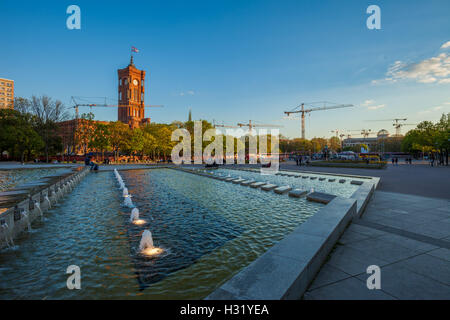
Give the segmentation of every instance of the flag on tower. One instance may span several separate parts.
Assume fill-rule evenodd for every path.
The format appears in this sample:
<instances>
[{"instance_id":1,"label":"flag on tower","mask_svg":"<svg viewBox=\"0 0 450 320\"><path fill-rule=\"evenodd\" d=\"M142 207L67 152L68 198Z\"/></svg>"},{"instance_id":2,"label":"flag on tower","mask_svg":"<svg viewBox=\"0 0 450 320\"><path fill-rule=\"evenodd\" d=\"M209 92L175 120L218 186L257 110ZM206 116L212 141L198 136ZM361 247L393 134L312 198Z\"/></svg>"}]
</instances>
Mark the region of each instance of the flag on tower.
<instances>
[{"instance_id":1,"label":"flag on tower","mask_svg":"<svg viewBox=\"0 0 450 320\"><path fill-rule=\"evenodd\" d=\"M138 53L139 51L136 47L132 46L131 49L132 52Z\"/></svg>"}]
</instances>

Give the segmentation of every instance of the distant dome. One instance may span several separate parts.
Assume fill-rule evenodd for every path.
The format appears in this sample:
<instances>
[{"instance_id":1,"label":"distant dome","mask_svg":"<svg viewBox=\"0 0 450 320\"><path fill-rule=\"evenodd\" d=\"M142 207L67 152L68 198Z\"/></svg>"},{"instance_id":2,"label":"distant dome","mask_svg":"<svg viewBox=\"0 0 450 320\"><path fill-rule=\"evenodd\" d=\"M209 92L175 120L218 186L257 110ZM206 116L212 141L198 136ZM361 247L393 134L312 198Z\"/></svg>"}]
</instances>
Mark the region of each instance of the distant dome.
<instances>
[{"instance_id":1,"label":"distant dome","mask_svg":"<svg viewBox=\"0 0 450 320\"><path fill-rule=\"evenodd\" d=\"M377 137L378 137L382 138L387 137L389 136L389 132L387 130L383 129L382 128L379 132L378 130Z\"/></svg>"}]
</instances>

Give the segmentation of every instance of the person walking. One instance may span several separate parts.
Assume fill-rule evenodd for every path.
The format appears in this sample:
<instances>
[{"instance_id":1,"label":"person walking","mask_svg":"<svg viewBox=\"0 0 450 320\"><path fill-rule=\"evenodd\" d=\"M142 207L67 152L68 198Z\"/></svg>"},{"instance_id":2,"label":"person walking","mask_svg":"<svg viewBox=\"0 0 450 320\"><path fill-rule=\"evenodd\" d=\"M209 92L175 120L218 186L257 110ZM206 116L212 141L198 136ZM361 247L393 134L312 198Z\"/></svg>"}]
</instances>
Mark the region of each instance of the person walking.
<instances>
[{"instance_id":1,"label":"person walking","mask_svg":"<svg viewBox=\"0 0 450 320\"><path fill-rule=\"evenodd\" d=\"M398 157L396 157L395 160L395 165L399 166L398 165Z\"/></svg>"},{"instance_id":2,"label":"person walking","mask_svg":"<svg viewBox=\"0 0 450 320\"><path fill-rule=\"evenodd\" d=\"M391 160L392 161L392 165L395 165L395 159L393 156Z\"/></svg>"}]
</instances>

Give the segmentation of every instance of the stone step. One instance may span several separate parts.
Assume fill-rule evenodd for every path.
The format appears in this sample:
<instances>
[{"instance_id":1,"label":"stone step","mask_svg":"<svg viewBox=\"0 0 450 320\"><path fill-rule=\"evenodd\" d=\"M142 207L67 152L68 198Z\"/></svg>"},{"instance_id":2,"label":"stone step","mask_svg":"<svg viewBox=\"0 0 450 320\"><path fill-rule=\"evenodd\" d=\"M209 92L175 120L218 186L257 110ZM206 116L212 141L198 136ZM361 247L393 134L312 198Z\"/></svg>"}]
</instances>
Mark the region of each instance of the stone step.
<instances>
[{"instance_id":1,"label":"stone step","mask_svg":"<svg viewBox=\"0 0 450 320\"><path fill-rule=\"evenodd\" d=\"M249 185L249 186L253 188L258 188L266 184L265 182L256 182Z\"/></svg>"},{"instance_id":2,"label":"stone step","mask_svg":"<svg viewBox=\"0 0 450 320\"><path fill-rule=\"evenodd\" d=\"M295 189L289 192L289 196L292 197L299 198L305 195L306 195L307 191L305 190L299 189Z\"/></svg>"},{"instance_id":3,"label":"stone step","mask_svg":"<svg viewBox=\"0 0 450 320\"><path fill-rule=\"evenodd\" d=\"M262 186L261 185L261 189L265 191L270 191L278 187L277 185L271 184L266 184Z\"/></svg>"},{"instance_id":4,"label":"stone step","mask_svg":"<svg viewBox=\"0 0 450 320\"><path fill-rule=\"evenodd\" d=\"M282 187L275 188L274 191L275 193L279 194L283 194L292 190L292 187L288 186L280 186Z\"/></svg>"},{"instance_id":5,"label":"stone step","mask_svg":"<svg viewBox=\"0 0 450 320\"><path fill-rule=\"evenodd\" d=\"M241 182L241 185L246 186L251 185L249 184L255 183L255 180L245 180Z\"/></svg>"},{"instance_id":6,"label":"stone step","mask_svg":"<svg viewBox=\"0 0 450 320\"><path fill-rule=\"evenodd\" d=\"M313 192L307 195L307 200L320 203L327 204L335 198L336 198L336 196L330 194L318 192Z\"/></svg>"}]
</instances>

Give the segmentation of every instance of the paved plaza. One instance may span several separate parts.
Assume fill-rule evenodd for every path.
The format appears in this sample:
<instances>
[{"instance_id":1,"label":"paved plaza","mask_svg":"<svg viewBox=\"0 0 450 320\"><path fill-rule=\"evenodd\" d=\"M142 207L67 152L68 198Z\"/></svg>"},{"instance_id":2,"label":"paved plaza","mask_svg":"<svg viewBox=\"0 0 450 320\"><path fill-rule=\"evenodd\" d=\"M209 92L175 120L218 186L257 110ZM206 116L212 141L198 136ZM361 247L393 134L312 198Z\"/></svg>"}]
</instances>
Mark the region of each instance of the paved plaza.
<instances>
[{"instance_id":1,"label":"paved plaza","mask_svg":"<svg viewBox=\"0 0 450 320\"><path fill-rule=\"evenodd\" d=\"M337 168L301 167L300 170L376 176L381 178L379 185L361 218L354 220L341 237L327 260L305 294L303 299L450 299L450 167L431 167L425 164L409 165L390 166L385 170ZM381 290L369 290L365 282L370 275L365 272L369 265L378 265L381 269ZM290 163L281 165L283 169L298 169Z\"/></svg>"},{"instance_id":2,"label":"paved plaza","mask_svg":"<svg viewBox=\"0 0 450 320\"><path fill-rule=\"evenodd\" d=\"M450 199L434 199L390 192L376 191L361 219L354 220L341 237L329 258L305 294L303 299L450 299ZM366 281L369 276L365 270L370 265L378 265L381 269L381 290L369 290L366 285Z\"/></svg>"}]
</instances>

